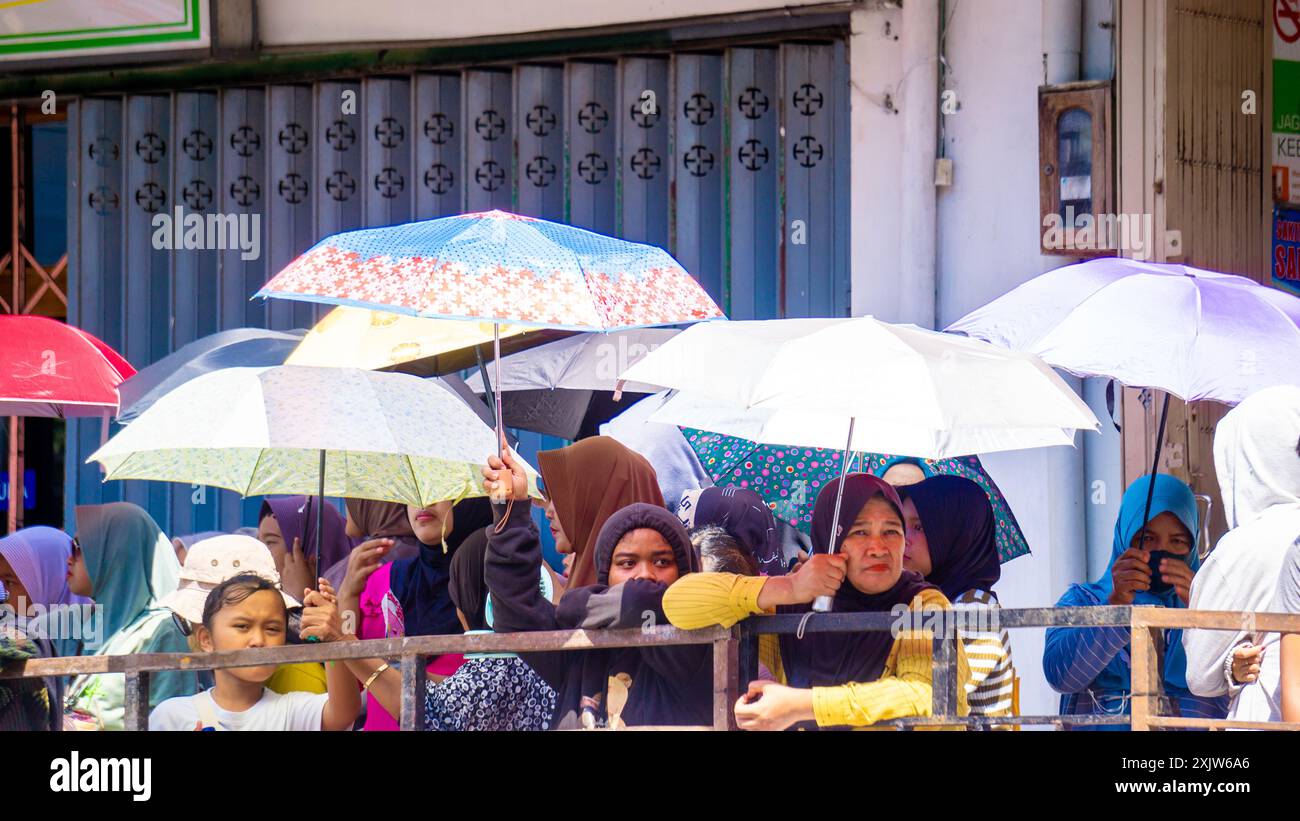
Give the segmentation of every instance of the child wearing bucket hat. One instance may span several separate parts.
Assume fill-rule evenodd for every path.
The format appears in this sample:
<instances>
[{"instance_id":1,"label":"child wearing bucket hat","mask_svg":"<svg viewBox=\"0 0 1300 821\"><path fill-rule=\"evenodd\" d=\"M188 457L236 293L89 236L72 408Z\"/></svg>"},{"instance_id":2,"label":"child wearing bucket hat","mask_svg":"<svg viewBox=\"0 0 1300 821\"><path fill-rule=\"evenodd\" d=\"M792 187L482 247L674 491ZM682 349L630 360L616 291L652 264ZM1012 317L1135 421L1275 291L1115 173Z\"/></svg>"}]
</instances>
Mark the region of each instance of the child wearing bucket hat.
<instances>
[{"instance_id":1,"label":"child wearing bucket hat","mask_svg":"<svg viewBox=\"0 0 1300 821\"><path fill-rule=\"evenodd\" d=\"M181 569L179 588L163 598L161 604L171 610L193 626L202 623L204 605L211 590L221 583L237 575L250 573L267 579L280 589L280 581L272 554L261 542L248 536L222 534L206 538L191 545ZM281 590L286 607L293 608L300 606L297 600Z\"/></svg>"},{"instance_id":2,"label":"child wearing bucket hat","mask_svg":"<svg viewBox=\"0 0 1300 821\"><path fill-rule=\"evenodd\" d=\"M173 611L183 632L188 636L191 651L203 652L196 639L194 628L201 623L204 604L210 591L225 580L242 573L252 573L263 577L280 587L286 606L294 612L301 607L298 600L283 591L273 554L260 540L243 534L216 534L190 544L181 570L179 587L161 601L161 605ZM326 693L326 676L324 666L318 663L282 664L266 685L276 693L300 692ZM212 687L213 680L210 670L200 673L201 687ZM294 640L290 630L289 641Z\"/></svg>"}]
</instances>

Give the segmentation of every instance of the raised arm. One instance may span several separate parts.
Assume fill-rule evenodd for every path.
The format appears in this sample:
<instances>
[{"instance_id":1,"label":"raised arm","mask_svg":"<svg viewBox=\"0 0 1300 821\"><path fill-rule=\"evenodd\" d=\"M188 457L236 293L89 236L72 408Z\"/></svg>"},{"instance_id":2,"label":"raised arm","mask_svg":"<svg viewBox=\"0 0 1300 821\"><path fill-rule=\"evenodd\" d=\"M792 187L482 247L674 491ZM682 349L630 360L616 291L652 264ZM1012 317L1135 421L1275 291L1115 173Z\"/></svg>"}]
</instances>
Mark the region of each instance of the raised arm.
<instances>
[{"instance_id":1,"label":"raised arm","mask_svg":"<svg viewBox=\"0 0 1300 821\"><path fill-rule=\"evenodd\" d=\"M346 664L336 661L330 661L325 663L327 674L327 699L321 715L321 730L328 731L348 730L352 728L361 710L361 697L352 674ZM302 618L301 636L305 639L314 638L323 641L337 641L343 638L343 627L336 596L332 587L326 579L320 577L318 581L319 589L307 592L304 598L304 610Z\"/></svg>"},{"instance_id":2,"label":"raised arm","mask_svg":"<svg viewBox=\"0 0 1300 821\"><path fill-rule=\"evenodd\" d=\"M1186 658L1186 680L1189 690L1198 696L1209 697L1225 695L1235 697L1244 685L1233 680L1231 668L1226 662L1237 647L1250 644L1254 637L1243 631L1231 631L1196 629L1182 630L1182 641ZM1225 578L1216 554L1212 553L1193 578L1189 609L1236 610L1262 610L1266 604L1240 601L1230 580Z\"/></svg>"},{"instance_id":3,"label":"raised arm","mask_svg":"<svg viewBox=\"0 0 1300 821\"><path fill-rule=\"evenodd\" d=\"M891 719L913 716L930 716L932 712L932 633L921 629L908 629L900 632L891 651L891 662L886 665L886 675L874 682L855 682L833 687L812 687L812 712L819 726L864 726ZM956 641L958 716L969 714L967 691L971 673L963 643ZM911 603L914 611L951 609L948 601L938 590L925 590Z\"/></svg>"},{"instance_id":4,"label":"raised arm","mask_svg":"<svg viewBox=\"0 0 1300 821\"><path fill-rule=\"evenodd\" d=\"M669 588L663 599L664 612L673 625L683 629L696 629L716 625L730 627L748 616L773 611L777 606L809 603L821 595L834 595L844 578L845 559L840 555L817 554L793 575L774 577L750 577L724 573L694 573L682 577Z\"/></svg>"},{"instance_id":5,"label":"raised arm","mask_svg":"<svg viewBox=\"0 0 1300 821\"><path fill-rule=\"evenodd\" d=\"M1127 627L1112 626L1087 628L1061 627L1047 628L1042 666L1047 680L1054 690L1063 693L1076 693L1085 690L1126 646L1131 638ZM1077 587L1071 587L1057 602L1056 607L1096 606L1104 603L1093 599Z\"/></svg>"}]
</instances>

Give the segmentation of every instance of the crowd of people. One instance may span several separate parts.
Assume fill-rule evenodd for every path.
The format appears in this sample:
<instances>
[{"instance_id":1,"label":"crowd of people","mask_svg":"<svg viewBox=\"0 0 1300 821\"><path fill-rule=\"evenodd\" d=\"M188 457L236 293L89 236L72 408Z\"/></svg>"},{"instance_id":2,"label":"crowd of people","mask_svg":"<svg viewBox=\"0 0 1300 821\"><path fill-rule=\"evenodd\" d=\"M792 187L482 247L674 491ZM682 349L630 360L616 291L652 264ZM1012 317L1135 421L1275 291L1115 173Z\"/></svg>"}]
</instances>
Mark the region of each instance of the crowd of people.
<instances>
[{"instance_id":1,"label":"crowd of people","mask_svg":"<svg viewBox=\"0 0 1300 821\"><path fill-rule=\"evenodd\" d=\"M469 633L730 625L760 613L808 614L818 597L832 597L834 612L996 614L1001 569L994 512L984 488L963 476L928 475L906 460L876 474L854 472L821 487L812 511L811 551L792 554L770 507L751 489L727 486L687 490L669 509L652 462L611 437L593 436L538 456L545 520L565 561L563 574L546 563L522 464L510 451L485 458L484 496L422 506L349 499L345 512L310 497L267 498L255 530L168 538L145 510L126 502L76 507L74 536L49 527L30 527L0 539L0 581L9 617L0 622L0 661L71 655L234 651L296 643ZM1247 398L1221 421L1215 437L1215 462L1230 531L1209 551L1191 487L1171 475L1138 478L1123 495L1109 568L1097 581L1067 589L1056 606L1124 605L1300 613L1300 389L1278 386ZM713 717L712 647L687 644L543 652L447 654L430 659L425 671L425 730L528 730L708 725ZM894 631L762 635L757 676L733 707L741 729L859 727L931 712L932 637L913 619ZM365 658L334 662L155 673L149 678L150 730L391 730L397 728L403 676L397 662ZM1263 721L1300 721L1300 635L1174 629L1165 632L1159 674L1173 715ZM1128 627L1057 627L1048 629L1041 668L1067 716L1128 714L1131 670ZM89 674L70 678L0 679L0 730L122 730L126 688L122 674ZM956 643L957 713L999 719L1017 714L1020 677L1007 632L994 619L971 619ZM94 642L56 634L48 614L91 604L100 621Z\"/></svg>"}]
</instances>

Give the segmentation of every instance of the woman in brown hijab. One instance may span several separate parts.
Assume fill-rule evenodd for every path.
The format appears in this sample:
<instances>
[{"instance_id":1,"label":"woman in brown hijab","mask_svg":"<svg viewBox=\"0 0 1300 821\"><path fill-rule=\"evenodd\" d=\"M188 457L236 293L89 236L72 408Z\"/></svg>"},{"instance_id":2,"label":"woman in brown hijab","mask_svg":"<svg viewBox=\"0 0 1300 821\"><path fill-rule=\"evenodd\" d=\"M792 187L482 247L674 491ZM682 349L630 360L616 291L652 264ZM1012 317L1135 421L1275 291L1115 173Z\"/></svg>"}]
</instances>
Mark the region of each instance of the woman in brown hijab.
<instances>
[{"instance_id":1,"label":"woman in brown hijab","mask_svg":"<svg viewBox=\"0 0 1300 821\"><path fill-rule=\"evenodd\" d=\"M395 543L381 558L381 565L400 559L413 558L419 554L419 543L408 521L406 505L393 502L347 498L345 502L347 515L345 528L347 535L359 542L380 538L391 538ZM350 556L345 556L342 560L329 567L323 575L338 590L342 589L348 568Z\"/></svg>"},{"instance_id":2,"label":"woman in brown hijab","mask_svg":"<svg viewBox=\"0 0 1300 821\"><path fill-rule=\"evenodd\" d=\"M596 540L602 526L617 511L639 501L664 507L664 502L655 471L646 459L609 436L593 436L561 449L539 452L537 458L547 497L546 515L560 553L573 553L574 557L566 588L571 590L595 584L597 576L593 558Z\"/></svg>"}]
</instances>

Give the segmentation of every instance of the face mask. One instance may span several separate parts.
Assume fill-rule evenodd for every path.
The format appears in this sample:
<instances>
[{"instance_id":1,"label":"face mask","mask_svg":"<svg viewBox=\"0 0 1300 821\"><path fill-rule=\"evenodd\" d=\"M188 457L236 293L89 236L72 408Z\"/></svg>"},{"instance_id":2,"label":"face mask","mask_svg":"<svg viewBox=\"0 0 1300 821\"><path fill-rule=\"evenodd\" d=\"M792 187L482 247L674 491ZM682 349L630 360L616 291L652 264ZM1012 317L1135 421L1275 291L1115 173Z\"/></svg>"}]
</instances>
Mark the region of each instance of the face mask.
<instances>
[{"instance_id":1,"label":"face mask","mask_svg":"<svg viewBox=\"0 0 1300 821\"><path fill-rule=\"evenodd\" d=\"M1173 584L1165 580L1159 570L1161 560L1165 558L1186 563L1187 556L1157 550L1151 552L1148 564L1151 570L1151 584L1149 592L1155 595L1165 595L1174 589Z\"/></svg>"}]
</instances>

